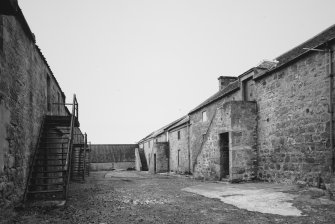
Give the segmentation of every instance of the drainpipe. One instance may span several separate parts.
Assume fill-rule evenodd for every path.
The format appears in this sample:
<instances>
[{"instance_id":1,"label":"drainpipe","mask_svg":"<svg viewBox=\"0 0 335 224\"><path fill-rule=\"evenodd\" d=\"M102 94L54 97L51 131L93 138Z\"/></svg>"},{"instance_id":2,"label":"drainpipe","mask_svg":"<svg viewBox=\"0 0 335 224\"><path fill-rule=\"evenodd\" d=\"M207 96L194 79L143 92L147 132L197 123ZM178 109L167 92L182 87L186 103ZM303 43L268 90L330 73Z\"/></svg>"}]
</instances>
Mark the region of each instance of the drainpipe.
<instances>
[{"instance_id":1,"label":"drainpipe","mask_svg":"<svg viewBox=\"0 0 335 224\"><path fill-rule=\"evenodd\" d=\"M329 47L327 51L329 55L329 89L330 87L329 94L329 101L330 125L330 145L332 153L332 158L331 173L334 174L335 164L335 158L334 145L334 141L333 120L334 116L333 103L333 78L334 78L332 62L333 60L333 51L331 47Z\"/></svg>"},{"instance_id":2,"label":"drainpipe","mask_svg":"<svg viewBox=\"0 0 335 224\"><path fill-rule=\"evenodd\" d=\"M192 124L189 124L191 123L187 124L188 140L188 171L190 175L191 173L191 162L190 147L190 125Z\"/></svg>"},{"instance_id":3,"label":"drainpipe","mask_svg":"<svg viewBox=\"0 0 335 224\"><path fill-rule=\"evenodd\" d=\"M304 48L302 49L313 51L324 52L328 53L329 57L329 83L329 110L328 108L330 115L330 147L332 155L331 172L332 176L334 174L335 168L335 161L334 142L334 132L333 128L334 124L333 123L334 119L333 100L333 84L334 78L333 65L332 67L333 61L333 50L329 43L326 43L326 47L328 47L324 50L318 49L312 48L314 49L308 48Z\"/></svg>"}]
</instances>

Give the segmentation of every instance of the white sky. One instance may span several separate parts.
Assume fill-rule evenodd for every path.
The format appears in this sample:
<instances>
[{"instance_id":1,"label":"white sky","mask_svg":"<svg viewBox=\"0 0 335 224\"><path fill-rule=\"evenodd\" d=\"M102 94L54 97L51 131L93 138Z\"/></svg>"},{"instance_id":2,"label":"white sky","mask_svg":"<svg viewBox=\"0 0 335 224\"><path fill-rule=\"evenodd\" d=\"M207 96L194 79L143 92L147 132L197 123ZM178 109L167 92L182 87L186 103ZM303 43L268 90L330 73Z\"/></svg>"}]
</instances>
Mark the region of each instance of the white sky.
<instances>
[{"instance_id":1,"label":"white sky","mask_svg":"<svg viewBox=\"0 0 335 224\"><path fill-rule=\"evenodd\" d=\"M329 0L166 0L26 0L19 3L31 29L36 36L37 42L67 97L67 101L71 102L73 93L77 94L80 109L79 113L82 131L87 132L91 143L134 143L153 131L184 115L218 90L218 77L222 75L237 76L265 59L272 59L287 51L335 23L335 0Z\"/></svg>"}]
</instances>

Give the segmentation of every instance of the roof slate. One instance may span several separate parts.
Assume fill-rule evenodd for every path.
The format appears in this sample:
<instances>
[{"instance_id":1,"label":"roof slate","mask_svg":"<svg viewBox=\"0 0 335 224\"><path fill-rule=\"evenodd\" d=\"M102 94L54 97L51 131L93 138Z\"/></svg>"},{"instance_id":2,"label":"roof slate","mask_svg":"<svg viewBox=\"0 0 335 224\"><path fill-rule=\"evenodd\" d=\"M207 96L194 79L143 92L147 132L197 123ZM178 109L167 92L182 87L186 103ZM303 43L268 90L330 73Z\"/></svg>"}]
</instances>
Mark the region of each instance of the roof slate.
<instances>
[{"instance_id":1,"label":"roof slate","mask_svg":"<svg viewBox=\"0 0 335 224\"><path fill-rule=\"evenodd\" d=\"M169 131L174 129L178 127L188 123L189 121L189 116L185 116L182 120L172 126L168 128Z\"/></svg>"},{"instance_id":2,"label":"roof slate","mask_svg":"<svg viewBox=\"0 0 335 224\"><path fill-rule=\"evenodd\" d=\"M311 38L296 47L281 55L276 58L276 60L280 63L278 63L277 67L281 66L309 51L303 48L314 48L331 40L335 38L335 24L325 30Z\"/></svg>"},{"instance_id":3,"label":"roof slate","mask_svg":"<svg viewBox=\"0 0 335 224\"><path fill-rule=\"evenodd\" d=\"M139 147L138 146L137 144L92 144L91 147L91 152L90 154L91 162L96 163L118 162L128 162L135 161L135 148Z\"/></svg>"}]
</instances>

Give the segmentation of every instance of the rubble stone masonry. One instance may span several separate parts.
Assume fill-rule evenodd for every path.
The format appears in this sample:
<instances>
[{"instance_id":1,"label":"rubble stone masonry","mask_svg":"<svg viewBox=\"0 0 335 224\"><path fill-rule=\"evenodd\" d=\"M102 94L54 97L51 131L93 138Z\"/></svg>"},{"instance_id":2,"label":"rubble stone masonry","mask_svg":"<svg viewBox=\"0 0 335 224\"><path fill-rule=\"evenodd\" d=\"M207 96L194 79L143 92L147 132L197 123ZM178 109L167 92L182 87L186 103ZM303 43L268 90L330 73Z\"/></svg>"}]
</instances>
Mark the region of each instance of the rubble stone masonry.
<instances>
[{"instance_id":1,"label":"rubble stone masonry","mask_svg":"<svg viewBox=\"0 0 335 224\"><path fill-rule=\"evenodd\" d=\"M206 132L209 126L211 120L214 114L218 107L222 106L225 102L227 102L235 100L241 100L241 96L240 92L236 92L219 100L214 103L211 104L200 110L189 115L190 117L190 141L191 163L191 172L193 172L193 168L195 164L197 156L200 152L200 148L203 140L203 136ZM206 122L202 121L202 114L205 110L208 118Z\"/></svg>"},{"instance_id":2,"label":"rubble stone masonry","mask_svg":"<svg viewBox=\"0 0 335 224\"><path fill-rule=\"evenodd\" d=\"M32 39L28 37L17 17L13 15L0 15L0 123L0 207L8 206L20 200L24 189L29 167L29 161L35 149L42 119L44 114L66 114L65 108L57 105L50 104L49 112L47 105L47 94L50 103L55 103L64 102L64 95L59 87L42 55ZM49 79L49 92L47 89L47 79Z\"/></svg>"},{"instance_id":3,"label":"rubble stone masonry","mask_svg":"<svg viewBox=\"0 0 335 224\"><path fill-rule=\"evenodd\" d=\"M232 181L249 180L254 179L257 175L257 134L256 130L257 116L256 102L238 101L231 101L218 108L213 121L209 129L200 152L196 158L196 161L194 175L197 177L202 177L206 179L220 179L223 167L222 161L220 161L220 134L225 133L229 133L229 179Z\"/></svg>"},{"instance_id":4,"label":"rubble stone masonry","mask_svg":"<svg viewBox=\"0 0 335 224\"><path fill-rule=\"evenodd\" d=\"M328 54L320 52L313 52L307 56L281 69L274 73L256 81L258 111L258 142L259 158L258 177L263 180L285 182L291 183L296 181L301 180L317 185L319 180L327 181L330 170L332 154L330 148L330 115L328 111L329 103L329 85Z\"/></svg>"},{"instance_id":5,"label":"rubble stone masonry","mask_svg":"<svg viewBox=\"0 0 335 224\"><path fill-rule=\"evenodd\" d=\"M189 172L189 162L188 141L188 127L186 126L182 126L182 127L172 130L169 134L170 157L170 171L172 171L180 173L184 173ZM178 139L178 131L180 134L180 139Z\"/></svg>"}]
</instances>

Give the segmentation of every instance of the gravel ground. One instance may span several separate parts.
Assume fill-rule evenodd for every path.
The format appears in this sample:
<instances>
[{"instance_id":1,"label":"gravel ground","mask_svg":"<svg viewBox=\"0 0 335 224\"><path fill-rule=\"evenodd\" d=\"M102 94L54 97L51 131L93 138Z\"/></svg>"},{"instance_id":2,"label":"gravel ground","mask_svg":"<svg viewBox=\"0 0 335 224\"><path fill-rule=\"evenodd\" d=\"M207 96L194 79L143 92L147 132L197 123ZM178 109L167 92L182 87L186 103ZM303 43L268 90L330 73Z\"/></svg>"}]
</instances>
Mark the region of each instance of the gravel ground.
<instances>
[{"instance_id":1,"label":"gravel ground","mask_svg":"<svg viewBox=\"0 0 335 224\"><path fill-rule=\"evenodd\" d=\"M296 217L290 217L252 212L229 205L215 199L211 199L181 190L183 188L204 183L201 181L189 178L163 175L151 175L143 172L131 171L114 171L112 172L96 172L92 173L85 183L75 183L71 185L70 193L70 197L66 207L60 208L28 208L19 212L7 223L25 223L29 224L36 223L127 223L230 223L255 223L259 224L264 223L335 223L335 206L312 203L310 195L302 194L299 192L290 192L302 195L293 204L304 212L304 216Z\"/></svg>"}]
</instances>

